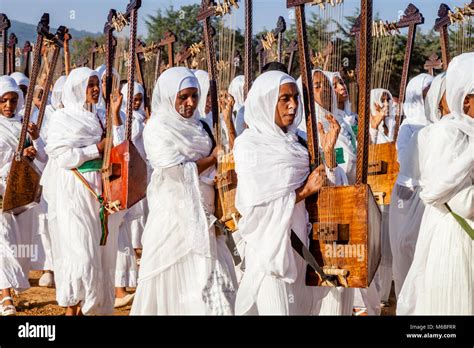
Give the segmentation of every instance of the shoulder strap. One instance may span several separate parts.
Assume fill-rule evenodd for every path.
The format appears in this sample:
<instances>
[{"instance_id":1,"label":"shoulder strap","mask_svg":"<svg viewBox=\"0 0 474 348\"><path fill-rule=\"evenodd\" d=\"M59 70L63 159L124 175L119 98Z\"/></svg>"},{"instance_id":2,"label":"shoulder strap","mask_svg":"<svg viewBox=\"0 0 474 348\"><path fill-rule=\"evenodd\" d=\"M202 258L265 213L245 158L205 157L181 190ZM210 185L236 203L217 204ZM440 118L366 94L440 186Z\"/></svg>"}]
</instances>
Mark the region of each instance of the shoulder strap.
<instances>
[{"instance_id":1,"label":"shoulder strap","mask_svg":"<svg viewBox=\"0 0 474 348\"><path fill-rule=\"evenodd\" d=\"M216 145L216 143L213 133L212 135L212 131L206 122L202 120L200 120L201 123L204 129L208 135L211 139L212 143L212 149L214 149Z\"/></svg>"}]
</instances>

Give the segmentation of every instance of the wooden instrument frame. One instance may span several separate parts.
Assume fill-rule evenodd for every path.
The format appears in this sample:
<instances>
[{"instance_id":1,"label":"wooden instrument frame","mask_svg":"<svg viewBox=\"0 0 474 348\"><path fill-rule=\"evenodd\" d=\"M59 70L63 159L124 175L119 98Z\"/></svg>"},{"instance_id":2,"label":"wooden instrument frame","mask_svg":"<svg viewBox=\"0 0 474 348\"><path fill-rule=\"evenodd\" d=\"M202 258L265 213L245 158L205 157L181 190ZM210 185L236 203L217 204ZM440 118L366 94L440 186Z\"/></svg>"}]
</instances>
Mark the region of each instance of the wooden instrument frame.
<instances>
[{"instance_id":1,"label":"wooden instrument frame","mask_svg":"<svg viewBox=\"0 0 474 348\"><path fill-rule=\"evenodd\" d=\"M286 54L289 54L288 65L287 63L288 73L291 75L293 67L295 53L298 51L298 43L296 40L292 40L289 44L285 51Z\"/></svg>"},{"instance_id":2,"label":"wooden instrument frame","mask_svg":"<svg viewBox=\"0 0 474 348\"><path fill-rule=\"evenodd\" d=\"M32 51L32 47L30 41L26 41L22 50L23 54L24 64L24 72L23 72L26 77L29 77L30 75L30 56Z\"/></svg>"},{"instance_id":3,"label":"wooden instrument frame","mask_svg":"<svg viewBox=\"0 0 474 348\"><path fill-rule=\"evenodd\" d=\"M39 170L32 161L23 155L23 151L26 143L27 130L30 118L32 107L33 95L40 67L40 58L44 39L46 39L54 44L53 58L49 64L49 69L39 111L37 125L40 130L42 122L50 88L51 88L54 69L57 63L60 49L63 45L62 41L64 36L64 27L59 27L56 35L49 33L49 14L44 13L37 27L37 39L34 50L34 57L31 78L26 97L24 117L18 146L13 159L7 181L6 189L3 200L3 212L18 215L25 211L32 205L39 202L41 195L41 189L40 182L41 174Z\"/></svg>"},{"instance_id":4,"label":"wooden instrument frame","mask_svg":"<svg viewBox=\"0 0 474 348\"><path fill-rule=\"evenodd\" d=\"M450 62L449 43L448 27L451 23L448 15L451 10L449 6L443 3L441 3L438 12L438 17L435 22L434 30L439 32L442 57L442 62L444 71L446 71L448 66Z\"/></svg>"},{"instance_id":5,"label":"wooden instrument frame","mask_svg":"<svg viewBox=\"0 0 474 348\"><path fill-rule=\"evenodd\" d=\"M11 75L14 71L15 73L15 57L16 45L18 44L18 40L15 34L11 32L9 37L8 44L8 50L7 48L8 56L8 75Z\"/></svg>"},{"instance_id":6,"label":"wooden instrument frame","mask_svg":"<svg viewBox=\"0 0 474 348\"><path fill-rule=\"evenodd\" d=\"M380 261L380 234L381 214L367 181L367 174L369 131L370 88L367 77L371 75L372 11L372 0L361 0L360 35L366 39L359 41L360 60L359 65L359 73L361 84L358 104L360 113L358 139L356 177L356 184L351 186L337 186L325 187L317 194L306 199L306 205L314 231L310 243L310 251L320 261L325 273L338 275L338 286L367 288L371 282ZM302 89L304 108L306 117L308 150L310 157L310 168L314 169L320 162L318 146L318 135L316 129L315 105L305 20L305 5L313 0L287 0L287 8L295 7L296 25L298 40L298 48L303 90ZM340 256L321 257L329 243L339 242L338 246L359 244L365 248L366 255L364 263L345 262ZM313 269L308 266L306 276L306 284L313 286L323 286L327 285L318 277ZM319 238L320 227L336 235L332 240ZM335 269L328 267L327 264L333 264L338 263Z\"/></svg>"},{"instance_id":7,"label":"wooden instrument frame","mask_svg":"<svg viewBox=\"0 0 474 348\"><path fill-rule=\"evenodd\" d=\"M244 56L244 99L246 99L248 93L251 87L253 80L253 47L252 40L253 6L253 0L245 0L245 23L244 46L245 53Z\"/></svg>"},{"instance_id":8,"label":"wooden instrument frame","mask_svg":"<svg viewBox=\"0 0 474 348\"><path fill-rule=\"evenodd\" d=\"M7 56L8 58L8 30L11 26L11 23L7 16L3 13L0 13L0 31L2 38L2 75L7 75L8 63Z\"/></svg>"},{"instance_id":9,"label":"wooden instrument frame","mask_svg":"<svg viewBox=\"0 0 474 348\"><path fill-rule=\"evenodd\" d=\"M125 141L118 145L111 148L109 156L104 155L104 160L102 172L102 176L104 189L104 196L107 203L117 211L127 209L146 197L147 177L147 165L132 142L133 102L136 61L136 46L137 12L141 5L141 0L131 0L127 6L126 12L123 14L123 18L129 21L130 25L128 80L128 87L126 111ZM110 98L112 87L112 64L114 57L113 36L112 34L114 30L113 22L117 14L115 10L110 10L107 22L104 27L104 32L106 35L106 99L106 127L109 137L111 134L111 113Z\"/></svg>"}]
</instances>

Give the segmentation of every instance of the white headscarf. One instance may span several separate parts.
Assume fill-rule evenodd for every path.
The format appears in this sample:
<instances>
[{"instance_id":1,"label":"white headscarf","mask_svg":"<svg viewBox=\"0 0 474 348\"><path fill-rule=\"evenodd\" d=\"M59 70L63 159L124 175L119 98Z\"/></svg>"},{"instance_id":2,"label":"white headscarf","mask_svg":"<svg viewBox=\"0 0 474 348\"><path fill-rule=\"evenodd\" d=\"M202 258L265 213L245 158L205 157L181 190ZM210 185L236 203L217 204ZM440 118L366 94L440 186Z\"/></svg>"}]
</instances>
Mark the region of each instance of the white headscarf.
<instances>
[{"instance_id":1,"label":"white headscarf","mask_svg":"<svg viewBox=\"0 0 474 348\"><path fill-rule=\"evenodd\" d=\"M443 96L446 91L446 73L444 72L435 77L432 82L429 90L426 96L425 105L425 116L429 122L434 123L440 120L442 116L439 107L441 100Z\"/></svg>"},{"instance_id":2,"label":"white headscarf","mask_svg":"<svg viewBox=\"0 0 474 348\"><path fill-rule=\"evenodd\" d=\"M30 81L28 77L22 73L20 72L15 72L9 75L14 79L18 86L23 85L27 87L29 86Z\"/></svg>"},{"instance_id":3,"label":"white headscarf","mask_svg":"<svg viewBox=\"0 0 474 348\"><path fill-rule=\"evenodd\" d=\"M85 147L99 142L103 132L97 115L85 109L86 98L86 94L89 78L93 76L98 76L97 72L86 67L81 67L72 70L68 76L63 87L62 100L64 108L58 110L52 115L48 133L48 143L46 147L47 153L54 158L60 155L69 149L75 147Z\"/></svg>"},{"instance_id":4,"label":"white headscarf","mask_svg":"<svg viewBox=\"0 0 474 348\"><path fill-rule=\"evenodd\" d=\"M376 115L377 111L375 107L376 102L381 108L382 104L382 97L384 93L388 94L390 99L389 106L390 113L392 113L393 96L392 95L389 90L380 88L375 88L377 89L372 89L371 92L370 107L371 115Z\"/></svg>"},{"instance_id":5,"label":"white headscarf","mask_svg":"<svg viewBox=\"0 0 474 348\"><path fill-rule=\"evenodd\" d=\"M134 92L133 97L134 97L139 94L142 94L142 102L140 106L139 110L135 111L134 109L134 116L135 114L136 113L142 115L143 119L141 119L143 122L145 113L144 106L144 89L140 83L134 82ZM122 108L122 112L126 112L127 101L128 91L128 83L127 83L125 84L124 84L121 90L121 94L123 95Z\"/></svg>"},{"instance_id":6,"label":"white headscarf","mask_svg":"<svg viewBox=\"0 0 474 348\"><path fill-rule=\"evenodd\" d=\"M345 100L344 105L344 107L343 111L348 115L352 115L353 114L352 112L351 103L349 97ZM335 85L333 81L335 77L338 77L342 83L346 88L347 93L348 91L348 89L340 73L341 72L333 72L329 73L332 75L332 82L331 86Z\"/></svg>"},{"instance_id":7,"label":"white headscarf","mask_svg":"<svg viewBox=\"0 0 474 348\"><path fill-rule=\"evenodd\" d=\"M231 82L228 89L229 94L233 97L235 101L233 111L236 112L243 106L245 101L244 98L244 93L243 86L244 88L245 79L243 75L237 75Z\"/></svg>"},{"instance_id":8,"label":"white headscarf","mask_svg":"<svg viewBox=\"0 0 474 348\"><path fill-rule=\"evenodd\" d=\"M18 112L22 109L23 103L23 94L22 92L13 78L8 76L0 76L0 97L7 93L12 92L16 93L18 96L18 103L13 116L8 118L0 114L0 134L1 138L0 141L7 143L10 148L14 149L17 147L19 139L19 135L21 128L21 117Z\"/></svg>"},{"instance_id":9,"label":"white headscarf","mask_svg":"<svg viewBox=\"0 0 474 348\"><path fill-rule=\"evenodd\" d=\"M18 99L17 106L14 112L14 117L19 117L18 112L23 108L24 104L24 102L23 93L19 87L19 86L15 80L10 76L4 75L6 76L0 76L0 96L2 96L7 93L9 92L13 92L17 94L18 95Z\"/></svg>"},{"instance_id":10,"label":"white headscarf","mask_svg":"<svg viewBox=\"0 0 474 348\"><path fill-rule=\"evenodd\" d=\"M205 109L206 103L206 99L210 88L209 77L209 73L203 70L195 70L194 73L199 82L200 89L201 93L201 97L198 105L198 109L200 114L202 118L206 117Z\"/></svg>"},{"instance_id":11,"label":"white headscarf","mask_svg":"<svg viewBox=\"0 0 474 348\"><path fill-rule=\"evenodd\" d=\"M403 123L405 124L422 125L427 125L428 121L425 114L425 106L423 94L424 89L431 85L431 83L433 80L433 76L424 73L419 75L418 75L410 80L407 86L403 107L406 118Z\"/></svg>"},{"instance_id":12,"label":"white headscarf","mask_svg":"<svg viewBox=\"0 0 474 348\"><path fill-rule=\"evenodd\" d=\"M295 133L297 126L301 121L303 112L301 100L299 102L296 116L292 125L288 127L287 133L283 132L275 122L275 111L278 99L280 84L290 82L297 83L294 79L285 73L277 71L269 71L259 76L254 82L245 102L245 116L248 127L236 140L234 148L234 154L239 182L237 190L236 207L240 211L247 207L261 204L283 196L301 186L309 173L309 162L307 150L299 144ZM278 175L274 175L278 171Z\"/></svg>"},{"instance_id":13,"label":"white headscarf","mask_svg":"<svg viewBox=\"0 0 474 348\"><path fill-rule=\"evenodd\" d=\"M199 113L197 109L191 118L185 118L178 113L175 108L175 103L176 97L184 80L193 81L199 92L199 84L196 77L189 69L182 67L175 67L167 70L160 76L156 84L153 92L152 115L145 128L144 132L145 148L148 160L154 168L159 167L165 168L174 166L184 162L193 162L210 154L212 143L209 137L199 121Z\"/></svg>"},{"instance_id":14,"label":"white headscarf","mask_svg":"<svg viewBox=\"0 0 474 348\"><path fill-rule=\"evenodd\" d=\"M54 109L58 109L62 107L63 106L62 101L62 93L63 87L66 81L66 76L62 76L57 79L57 80L54 85L52 91L51 100L51 104Z\"/></svg>"},{"instance_id":15,"label":"white headscarf","mask_svg":"<svg viewBox=\"0 0 474 348\"><path fill-rule=\"evenodd\" d=\"M464 113L463 104L467 95L474 94L474 72L473 68L474 60L474 53L471 52L460 55L454 58L448 67L446 79L446 96L449 109L451 113L444 117L450 125L454 126L472 138L474 135L474 119Z\"/></svg>"}]
</instances>

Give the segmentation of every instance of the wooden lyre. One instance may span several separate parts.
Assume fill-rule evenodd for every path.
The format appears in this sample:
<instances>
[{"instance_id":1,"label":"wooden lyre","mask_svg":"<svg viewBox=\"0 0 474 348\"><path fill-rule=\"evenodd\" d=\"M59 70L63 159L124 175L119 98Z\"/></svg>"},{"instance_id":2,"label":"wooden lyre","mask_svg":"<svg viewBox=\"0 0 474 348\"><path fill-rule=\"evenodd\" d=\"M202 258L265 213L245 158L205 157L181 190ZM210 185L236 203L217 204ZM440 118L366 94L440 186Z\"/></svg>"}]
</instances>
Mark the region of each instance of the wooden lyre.
<instances>
[{"instance_id":1,"label":"wooden lyre","mask_svg":"<svg viewBox=\"0 0 474 348\"><path fill-rule=\"evenodd\" d=\"M72 36L69 32L69 28L65 28L64 41L64 68L65 75L68 76L71 70L70 50L69 49L69 42L72 38Z\"/></svg>"},{"instance_id":2,"label":"wooden lyre","mask_svg":"<svg viewBox=\"0 0 474 348\"><path fill-rule=\"evenodd\" d=\"M435 74L435 70L439 70L443 69L443 63L436 53L433 53L424 64L424 68L430 75L434 76Z\"/></svg>"},{"instance_id":3,"label":"wooden lyre","mask_svg":"<svg viewBox=\"0 0 474 348\"><path fill-rule=\"evenodd\" d=\"M106 91L105 95L106 109L106 125L108 141L104 154L104 160L102 169L103 189L104 197L109 207L109 213L130 208L145 197L147 184L147 165L132 142L133 101L136 59L136 52L137 12L141 5L141 0L131 0L124 14L110 10L108 20L104 28L106 36ZM128 76L127 80L128 86L126 112L125 141L113 148L111 143L112 123L110 100L112 84L113 39L112 30L120 31L128 22L130 26L129 53Z\"/></svg>"},{"instance_id":4,"label":"wooden lyre","mask_svg":"<svg viewBox=\"0 0 474 348\"><path fill-rule=\"evenodd\" d=\"M40 66L40 57L43 44L49 44L54 46L53 56L49 64L49 68L39 111L37 125L40 130L43 118L49 91L51 87L55 67L57 63L64 33L64 27L60 27L55 35L49 33L49 14L44 13L37 27L37 38L34 50L33 66L25 103L25 111L18 146L13 159L7 181L6 189L3 200L3 212L9 213L17 215L25 211L33 204L39 202L41 193L40 179L41 175L39 170L31 160L23 155L23 151L26 147L27 135L27 130L31 114L34 88L36 84Z\"/></svg>"},{"instance_id":5,"label":"wooden lyre","mask_svg":"<svg viewBox=\"0 0 474 348\"><path fill-rule=\"evenodd\" d=\"M148 92L147 85L144 78L145 66L146 63L149 58L149 53L153 53L153 46L148 47L143 41L137 39L136 56L136 67L137 77L138 83L140 83L144 89L144 93L143 97L145 113L148 120L150 117L150 101L148 97Z\"/></svg>"},{"instance_id":6,"label":"wooden lyre","mask_svg":"<svg viewBox=\"0 0 474 348\"><path fill-rule=\"evenodd\" d=\"M399 164L397 159L396 140L401 120L401 116L408 76L412 51L416 33L417 26L424 23L424 19L422 15L419 11L413 4L409 4L400 20L395 23L396 30L409 27L407 42L405 49L404 61L399 92L399 103L395 117L396 123L394 129L394 138L392 142L381 144L370 144L369 149L368 182L372 189L376 197L378 204L383 205L389 204L391 199L391 193L395 183L399 170ZM360 42L360 31L358 25L359 21L355 25L350 32L355 36L356 42ZM359 63L357 63L357 75L359 76ZM360 59L360 54L357 49L358 62Z\"/></svg>"},{"instance_id":7,"label":"wooden lyre","mask_svg":"<svg viewBox=\"0 0 474 348\"><path fill-rule=\"evenodd\" d=\"M245 0L245 22L244 45L244 94L244 99L246 98L249 90L250 90L253 79L253 47L252 40L253 6L253 0Z\"/></svg>"},{"instance_id":8,"label":"wooden lyre","mask_svg":"<svg viewBox=\"0 0 474 348\"><path fill-rule=\"evenodd\" d=\"M101 50L97 42L95 41L94 41L91 47L90 52L90 60L89 58L90 67L91 69L95 69L96 64L96 60L97 54Z\"/></svg>"},{"instance_id":9,"label":"wooden lyre","mask_svg":"<svg viewBox=\"0 0 474 348\"><path fill-rule=\"evenodd\" d=\"M270 60L275 61L282 62L283 54L283 36L286 29L286 23L283 17L279 15L275 29L271 31L266 33L260 40L257 46L257 50L259 58L259 68L260 74L262 71L262 67L266 64L270 62ZM273 47L276 46L276 55L272 56L273 54Z\"/></svg>"},{"instance_id":10,"label":"wooden lyre","mask_svg":"<svg viewBox=\"0 0 474 348\"><path fill-rule=\"evenodd\" d=\"M472 0L470 4L465 4L464 8L456 8L456 11L452 12L448 5L442 3L439 8L438 13L438 17L435 22L434 30L439 32L440 38L440 42L442 58L443 70L446 71L451 59L450 45L449 40L449 31L448 27L454 24L459 22L463 22L466 18L474 16L474 0ZM469 43L471 48L472 43ZM457 52L458 54L461 52Z\"/></svg>"},{"instance_id":11,"label":"wooden lyre","mask_svg":"<svg viewBox=\"0 0 474 348\"><path fill-rule=\"evenodd\" d=\"M89 58L85 56L86 57L82 57L78 59L77 59L73 65L73 68L81 67L85 67L89 65Z\"/></svg>"},{"instance_id":12,"label":"wooden lyre","mask_svg":"<svg viewBox=\"0 0 474 348\"><path fill-rule=\"evenodd\" d=\"M326 276L332 276L337 286L367 288L373 278L381 258L380 249L380 228L381 214L367 181L368 143L368 123L370 92L369 87L371 43L372 0L361 0L361 35L364 39L360 41L360 72L359 125L357 157L357 177L356 184L351 186L325 186L319 192L306 200L306 205L313 228L310 250ZM297 37L302 83L303 104L306 117L308 150L311 170L320 163L312 78L305 20L305 4L313 2L312 0L287 0L287 7L295 7ZM306 285L323 286L331 285L323 280L312 268L307 267ZM361 247L365 251L362 259L358 260L349 252Z\"/></svg>"},{"instance_id":13,"label":"wooden lyre","mask_svg":"<svg viewBox=\"0 0 474 348\"><path fill-rule=\"evenodd\" d=\"M298 44L297 40L292 40L289 44L285 51L286 55L288 55L288 61L287 65L288 73L291 75L293 69L294 63L294 58L296 53L298 49Z\"/></svg>"},{"instance_id":14,"label":"wooden lyre","mask_svg":"<svg viewBox=\"0 0 474 348\"><path fill-rule=\"evenodd\" d=\"M11 33L9 37L8 44L7 53L8 51L8 73L9 75L15 72L15 59L16 45L18 44L18 40L15 34Z\"/></svg>"},{"instance_id":15,"label":"wooden lyre","mask_svg":"<svg viewBox=\"0 0 474 348\"><path fill-rule=\"evenodd\" d=\"M8 36L8 30L11 26L10 20L8 18L5 14L1 13L0 14L0 33L2 38L1 45L2 43L1 50L1 57L2 67L1 74L6 76L8 67L7 64L7 58L8 54L7 53L8 39L7 34Z\"/></svg>"},{"instance_id":16,"label":"wooden lyre","mask_svg":"<svg viewBox=\"0 0 474 348\"><path fill-rule=\"evenodd\" d=\"M240 216L234 205L235 199L235 193L237 185L237 176L234 169L233 153L228 153L218 157L218 173L216 177L216 185L218 193L216 196L216 215L220 221L226 225L229 230L234 231L236 228L237 220ZM198 20L203 23L204 42L206 49L206 56L210 87L209 91L211 99L211 108L214 132L217 144L221 143L221 129L219 119L217 75L217 66L214 44L212 36L211 17L216 16L216 6L213 0L202 0L200 10L198 14Z\"/></svg>"},{"instance_id":17,"label":"wooden lyre","mask_svg":"<svg viewBox=\"0 0 474 348\"><path fill-rule=\"evenodd\" d=\"M178 53L176 57L176 62L177 66L182 66L189 67L189 60L192 56L192 54L189 48L190 47L186 45L182 47L182 48Z\"/></svg>"},{"instance_id":18,"label":"wooden lyre","mask_svg":"<svg viewBox=\"0 0 474 348\"><path fill-rule=\"evenodd\" d=\"M30 41L26 41L24 45L23 50L24 71L23 72L26 77L29 77L30 75L30 56L32 51L32 47Z\"/></svg>"},{"instance_id":19,"label":"wooden lyre","mask_svg":"<svg viewBox=\"0 0 474 348\"><path fill-rule=\"evenodd\" d=\"M163 37L158 44L158 47L164 48L165 46L167 49L168 60L168 64L167 68L170 68L175 66L175 59L174 46L177 41L177 37L174 33L170 31L166 31Z\"/></svg>"}]
</instances>

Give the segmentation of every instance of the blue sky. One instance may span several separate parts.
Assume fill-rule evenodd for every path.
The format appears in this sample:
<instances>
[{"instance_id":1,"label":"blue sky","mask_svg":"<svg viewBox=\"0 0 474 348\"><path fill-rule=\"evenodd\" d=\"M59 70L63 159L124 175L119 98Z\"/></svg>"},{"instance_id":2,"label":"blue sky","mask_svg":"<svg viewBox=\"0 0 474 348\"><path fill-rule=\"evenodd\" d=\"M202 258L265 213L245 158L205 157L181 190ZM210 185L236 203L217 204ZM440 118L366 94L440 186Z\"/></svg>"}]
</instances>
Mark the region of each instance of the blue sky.
<instances>
[{"instance_id":1,"label":"blue sky","mask_svg":"<svg viewBox=\"0 0 474 348\"><path fill-rule=\"evenodd\" d=\"M109 9L114 8L122 12L126 7L128 0L0 0L0 12L6 13L9 18L36 25L43 12L50 12L51 26L65 25L80 30L87 30L93 32L101 32ZM374 13L378 12L384 19L395 20L400 12L404 10L410 2L419 8L425 17L425 23L421 30L429 30L434 24L439 5L442 1L452 7L457 6L462 7L467 0L373 0L374 6ZM281 15L289 22L290 13L286 7L286 0L254 0L254 32L275 27L277 17ZM198 0L142 0L142 7L139 11L139 35L147 36L145 21L147 15L156 13L159 8L165 9L172 4L176 9L183 5L187 5L201 2ZM360 0L345 0L345 13L352 14L360 4ZM236 12L236 26L244 28L243 4L240 10Z\"/></svg>"}]
</instances>

